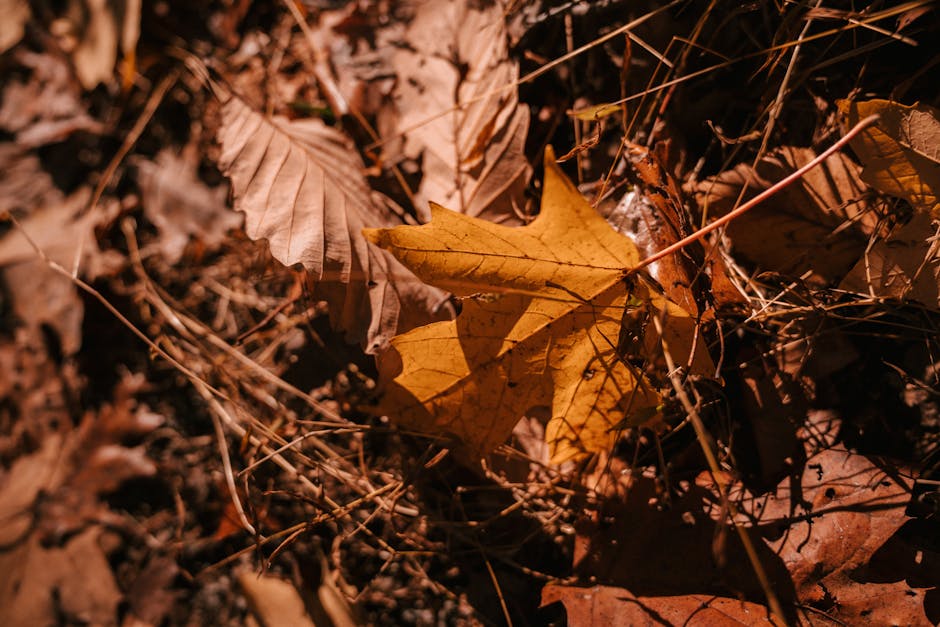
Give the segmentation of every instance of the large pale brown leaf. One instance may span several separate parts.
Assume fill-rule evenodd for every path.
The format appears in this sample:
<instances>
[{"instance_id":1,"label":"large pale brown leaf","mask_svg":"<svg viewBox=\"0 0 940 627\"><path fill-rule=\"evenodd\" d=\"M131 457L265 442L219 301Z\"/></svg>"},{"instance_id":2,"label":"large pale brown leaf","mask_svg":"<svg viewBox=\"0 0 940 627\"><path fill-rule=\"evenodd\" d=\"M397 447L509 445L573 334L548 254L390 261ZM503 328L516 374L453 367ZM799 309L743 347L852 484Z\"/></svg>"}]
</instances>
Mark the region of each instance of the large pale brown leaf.
<instances>
[{"instance_id":1,"label":"large pale brown leaf","mask_svg":"<svg viewBox=\"0 0 940 627\"><path fill-rule=\"evenodd\" d=\"M443 292L422 284L389 254L369 246L361 234L363 228L399 224L395 216L384 210L366 183L363 164L353 144L341 133L317 119L293 120L265 117L234 96L225 103L219 137L222 147L219 167L231 178L235 208L246 213L246 232L252 239L268 239L272 256L285 265L301 264L311 273L329 304L333 323L347 332L349 340L367 342L367 349L374 352L384 347L391 336L405 326L402 315L425 315L444 299Z\"/></svg>"},{"instance_id":2,"label":"large pale brown leaf","mask_svg":"<svg viewBox=\"0 0 940 627\"><path fill-rule=\"evenodd\" d=\"M519 70L509 57L502 2L492 2L415 0L412 4L415 13L405 35L406 44L394 51L391 61L397 80L393 95L398 112L398 123L393 133L404 132L406 157L421 160L422 180L416 194L416 209L425 213L429 202L436 202L458 212L499 222L518 222L516 208L522 208L524 190L530 170L523 151L529 119L527 108L519 105L514 84Z\"/></svg>"}]
</instances>

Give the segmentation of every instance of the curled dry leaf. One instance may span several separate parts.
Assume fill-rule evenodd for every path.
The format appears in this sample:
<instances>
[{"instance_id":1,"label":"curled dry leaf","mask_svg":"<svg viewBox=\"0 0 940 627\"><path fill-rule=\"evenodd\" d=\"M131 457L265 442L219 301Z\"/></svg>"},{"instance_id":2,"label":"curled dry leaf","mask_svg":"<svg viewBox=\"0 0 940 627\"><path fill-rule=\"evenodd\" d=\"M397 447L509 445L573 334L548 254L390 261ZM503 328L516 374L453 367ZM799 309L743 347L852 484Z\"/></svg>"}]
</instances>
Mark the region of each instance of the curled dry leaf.
<instances>
[{"instance_id":1,"label":"curled dry leaf","mask_svg":"<svg viewBox=\"0 0 940 627\"><path fill-rule=\"evenodd\" d=\"M869 115L878 114L881 118L875 125L865 130L852 140L851 145L864 166L860 177L873 187L887 194L905 199L918 211L927 212L940 219L940 111L926 105L906 106L886 100L855 101L841 100L838 105L844 126L850 127Z\"/></svg>"},{"instance_id":2,"label":"curled dry leaf","mask_svg":"<svg viewBox=\"0 0 940 627\"><path fill-rule=\"evenodd\" d=\"M219 167L231 178L235 208L246 213L246 233L253 239L268 239L271 254L284 265L302 264L311 274L329 303L334 325L345 330L350 341L367 341L367 350L374 353L386 346L389 338L404 327L403 316L431 312L444 300L444 293L421 283L395 259L383 251L370 247L361 233L362 228L398 224L389 211L384 211L365 181L363 162L349 139L318 119L292 120L262 116L237 97L230 97L224 106L219 138L222 148Z\"/></svg>"},{"instance_id":3,"label":"curled dry leaf","mask_svg":"<svg viewBox=\"0 0 940 627\"><path fill-rule=\"evenodd\" d=\"M523 193L530 171L523 151L529 120L528 108L519 105L515 83L519 69L509 58L502 2L479 3L466 0L443 3L427 0L416 0L413 4L415 14L405 34L405 42L392 55L391 64L397 80L393 95L398 114L397 127L391 132L405 134L405 157L421 160L423 178L414 199L417 211L426 217L428 202L436 202L458 212L498 222L518 223L518 211L523 207Z\"/></svg>"},{"instance_id":4,"label":"curled dry leaf","mask_svg":"<svg viewBox=\"0 0 940 627\"><path fill-rule=\"evenodd\" d=\"M900 542L907 519L902 513L910 498L910 488L898 474L889 475L866 457L833 447L808 458L802 478L796 484L789 479L781 482L774 494L765 499L746 501L754 510L749 512L770 537L767 543L782 560L791 578L799 603L818 609L810 617L825 613L837 624L864 625L933 625L937 617L935 609L930 611L926 598L937 581L937 554L924 548L920 560Z\"/></svg>"},{"instance_id":5,"label":"curled dry leaf","mask_svg":"<svg viewBox=\"0 0 940 627\"><path fill-rule=\"evenodd\" d=\"M554 463L609 449L617 437L617 428L651 422L658 414L662 399L655 385L626 357L660 365L663 348L651 317L662 317L667 345L678 364L690 364L692 373L712 375L713 367L690 315L663 297L641 277L627 276L640 259L633 242L613 230L563 175L548 150L542 205L538 217L526 227L506 227L432 206L432 221L425 226L366 231L370 240L391 251L425 281L465 296L482 293L502 295L467 299L459 318L422 327L392 340L395 353L383 365L384 375L398 375L385 392L383 409L403 426L434 434L450 433L475 452L485 453L504 441L527 409L550 406L551 416L546 432Z\"/></svg>"},{"instance_id":6,"label":"curled dry leaf","mask_svg":"<svg viewBox=\"0 0 940 627\"><path fill-rule=\"evenodd\" d=\"M24 33L25 25L31 14L28 0L0 0L0 15L4 16L0 23L0 53L4 52L19 42Z\"/></svg>"},{"instance_id":7,"label":"curled dry leaf","mask_svg":"<svg viewBox=\"0 0 940 627\"><path fill-rule=\"evenodd\" d=\"M876 227L877 219L864 198L865 187L859 178L858 168L849 158L837 153L793 184L728 225L726 232L736 256L753 264L760 270L798 277L809 271L810 281L819 284L831 284L839 281L859 259ZM729 212L739 203L747 201L813 159L816 153L806 148L785 147L771 153L753 168L745 163L699 184L695 190L697 201L709 218L719 217Z\"/></svg>"}]
</instances>

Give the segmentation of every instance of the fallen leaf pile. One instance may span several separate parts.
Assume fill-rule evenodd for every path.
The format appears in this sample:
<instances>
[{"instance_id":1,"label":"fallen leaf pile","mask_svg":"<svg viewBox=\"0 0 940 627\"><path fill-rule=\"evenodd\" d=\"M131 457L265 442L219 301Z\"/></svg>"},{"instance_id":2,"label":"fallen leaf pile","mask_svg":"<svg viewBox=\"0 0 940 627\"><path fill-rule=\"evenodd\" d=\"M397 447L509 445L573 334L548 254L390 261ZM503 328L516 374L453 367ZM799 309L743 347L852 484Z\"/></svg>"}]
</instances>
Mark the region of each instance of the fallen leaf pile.
<instances>
[{"instance_id":1,"label":"fallen leaf pile","mask_svg":"<svg viewBox=\"0 0 940 627\"><path fill-rule=\"evenodd\" d=\"M937 3L923 0L855 7L768 2L682 4L540 0L196 2L0 0L0 527L0 624L145 627L220 624L909 625L940 624L940 358L940 113ZM778 185L874 112L879 118L798 179ZM770 190L775 193L741 215L735 209ZM733 211L737 217L718 229L700 232Z\"/></svg>"},{"instance_id":2,"label":"fallen leaf pile","mask_svg":"<svg viewBox=\"0 0 940 627\"><path fill-rule=\"evenodd\" d=\"M53 624L57 618L103 625L113 625L123 596L114 579L105 548L109 525L124 524L103 502L103 497L115 491L128 480L156 475L157 468L141 446L125 446L124 441L143 436L159 426L163 419L133 401L133 387L141 383L128 376L117 393L118 405L104 408L98 415L88 411L77 429L46 438L39 450L19 458L6 475L0 491L0 573L0 622L10 625Z\"/></svg>"}]
</instances>

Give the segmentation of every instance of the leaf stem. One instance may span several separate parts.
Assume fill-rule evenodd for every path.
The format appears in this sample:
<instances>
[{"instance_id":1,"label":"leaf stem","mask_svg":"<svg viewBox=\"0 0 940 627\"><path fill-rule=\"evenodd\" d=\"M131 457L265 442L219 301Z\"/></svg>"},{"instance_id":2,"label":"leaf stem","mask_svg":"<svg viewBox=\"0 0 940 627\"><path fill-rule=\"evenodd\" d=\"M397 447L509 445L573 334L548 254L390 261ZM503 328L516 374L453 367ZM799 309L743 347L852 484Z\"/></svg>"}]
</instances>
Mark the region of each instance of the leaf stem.
<instances>
[{"instance_id":1,"label":"leaf stem","mask_svg":"<svg viewBox=\"0 0 940 627\"><path fill-rule=\"evenodd\" d=\"M690 235L643 260L636 266L629 270L628 274L634 273L669 255L674 253L714 231L724 226L774 195L826 160L830 156L840 150L862 131L878 121L880 117L876 114L867 117L860 121L847 133L821 154L791 174L724 216Z\"/></svg>"}]
</instances>

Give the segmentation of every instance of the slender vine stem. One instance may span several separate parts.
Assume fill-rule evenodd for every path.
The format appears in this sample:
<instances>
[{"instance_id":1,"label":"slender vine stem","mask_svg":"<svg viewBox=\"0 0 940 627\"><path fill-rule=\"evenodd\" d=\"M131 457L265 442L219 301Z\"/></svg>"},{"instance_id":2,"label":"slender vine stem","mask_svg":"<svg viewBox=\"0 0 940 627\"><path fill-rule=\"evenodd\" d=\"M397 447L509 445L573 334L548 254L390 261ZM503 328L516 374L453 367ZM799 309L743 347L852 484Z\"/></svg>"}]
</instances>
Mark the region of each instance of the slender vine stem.
<instances>
[{"instance_id":1,"label":"slender vine stem","mask_svg":"<svg viewBox=\"0 0 940 627\"><path fill-rule=\"evenodd\" d=\"M844 147L861 132L878 121L880 117L876 114L867 117L860 121L841 138L831 146L812 160L786 177L729 213L692 234L641 261L638 265L630 269L628 273L632 274L671 254L676 252L722 227L734 220L777 193L803 176L810 170L824 162L827 158Z\"/></svg>"}]
</instances>

